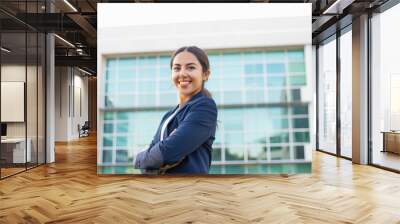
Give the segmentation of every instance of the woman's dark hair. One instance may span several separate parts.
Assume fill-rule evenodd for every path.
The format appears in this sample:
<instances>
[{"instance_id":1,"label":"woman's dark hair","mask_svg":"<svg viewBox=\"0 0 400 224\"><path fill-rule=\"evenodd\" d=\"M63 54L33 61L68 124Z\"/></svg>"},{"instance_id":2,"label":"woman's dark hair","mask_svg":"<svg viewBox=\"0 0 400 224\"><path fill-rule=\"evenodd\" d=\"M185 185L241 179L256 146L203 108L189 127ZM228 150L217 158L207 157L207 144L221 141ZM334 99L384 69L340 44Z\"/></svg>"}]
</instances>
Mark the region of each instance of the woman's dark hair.
<instances>
[{"instance_id":1,"label":"woman's dark hair","mask_svg":"<svg viewBox=\"0 0 400 224\"><path fill-rule=\"evenodd\" d=\"M184 46L175 51L171 56L170 64L170 68L172 69L173 61L176 56L177 55L182 52L189 52L193 54L197 59L201 65L202 67L202 71L205 72L209 70L210 68L210 66L207 54L200 48L196 46ZM204 82L206 81L203 81L202 90L203 94L206 96L211 98L212 96L210 92L204 87Z\"/></svg>"}]
</instances>

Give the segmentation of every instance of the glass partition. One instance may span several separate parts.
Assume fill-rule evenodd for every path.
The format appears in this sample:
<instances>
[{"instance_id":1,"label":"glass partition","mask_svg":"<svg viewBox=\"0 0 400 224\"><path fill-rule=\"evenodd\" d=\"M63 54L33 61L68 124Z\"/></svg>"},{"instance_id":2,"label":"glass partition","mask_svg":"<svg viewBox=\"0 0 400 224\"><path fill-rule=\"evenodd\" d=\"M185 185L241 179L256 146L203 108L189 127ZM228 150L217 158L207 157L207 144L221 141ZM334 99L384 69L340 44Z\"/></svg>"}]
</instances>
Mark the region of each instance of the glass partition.
<instances>
[{"instance_id":1,"label":"glass partition","mask_svg":"<svg viewBox=\"0 0 400 224\"><path fill-rule=\"evenodd\" d=\"M31 162L31 158L32 152L29 147L30 141L27 145L26 136L27 131L26 118L26 82L27 68L26 63L27 55L26 40L26 32L16 32L4 33L1 34L1 43L2 49L1 54L1 104L0 108L1 112L2 136L0 149L2 165L1 176L4 177L26 170L26 162Z\"/></svg>"},{"instance_id":2,"label":"glass partition","mask_svg":"<svg viewBox=\"0 0 400 224\"><path fill-rule=\"evenodd\" d=\"M5 14L0 12L0 40L1 52L0 63L1 71L0 75L1 103L0 109L1 113L1 131L2 137L0 147L0 178L4 178L41 164L45 163L45 62L46 55L45 48L46 41L44 34L32 27ZM1 2L0 6L18 6L13 8L18 13L43 13L44 9L40 6L44 5L45 1L19 1L18 4L11 2Z\"/></svg>"}]
</instances>

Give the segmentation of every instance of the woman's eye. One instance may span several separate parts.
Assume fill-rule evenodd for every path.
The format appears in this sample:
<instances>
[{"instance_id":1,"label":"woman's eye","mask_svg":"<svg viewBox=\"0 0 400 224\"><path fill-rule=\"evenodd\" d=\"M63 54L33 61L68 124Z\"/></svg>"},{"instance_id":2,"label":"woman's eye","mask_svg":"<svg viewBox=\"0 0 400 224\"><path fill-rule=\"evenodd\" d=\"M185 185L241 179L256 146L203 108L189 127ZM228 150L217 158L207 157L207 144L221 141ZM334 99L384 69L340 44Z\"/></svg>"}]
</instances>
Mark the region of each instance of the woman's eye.
<instances>
[{"instance_id":1,"label":"woman's eye","mask_svg":"<svg viewBox=\"0 0 400 224\"><path fill-rule=\"evenodd\" d=\"M172 69L175 71L179 71L179 69L180 68L176 67Z\"/></svg>"},{"instance_id":2,"label":"woman's eye","mask_svg":"<svg viewBox=\"0 0 400 224\"><path fill-rule=\"evenodd\" d=\"M195 69L196 68L192 66L188 68L190 69L191 70Z\"/></svg>"}]
</instances>

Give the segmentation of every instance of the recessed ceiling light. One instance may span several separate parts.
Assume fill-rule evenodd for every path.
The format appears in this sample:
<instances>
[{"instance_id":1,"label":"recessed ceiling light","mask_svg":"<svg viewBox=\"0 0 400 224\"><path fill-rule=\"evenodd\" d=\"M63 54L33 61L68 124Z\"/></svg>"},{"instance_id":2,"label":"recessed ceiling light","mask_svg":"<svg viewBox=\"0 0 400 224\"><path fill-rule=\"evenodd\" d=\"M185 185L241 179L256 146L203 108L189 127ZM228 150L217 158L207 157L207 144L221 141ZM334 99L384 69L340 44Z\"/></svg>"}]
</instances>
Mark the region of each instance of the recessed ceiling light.
<instances>
[{"instance_id":1,"label":"recessed ceiling light","mask_svg":"<svg viewBox=\"0 0 400 224\"><path fill-rule=\"evenodd\" d=\"M1 47L1 51L3 51L7 53L10 53L12 51L4 47Z\"/></svg>"},{"instance_id":2,"label":"recessed ceiling light","mask_svg":"<svg viewBox=\"0 0 400 224\"><path fill-rule=\"evenodd\" d=\"M69 2L67 1L69 0L64 0L64 1L73 11L78 12L78 10Z\"/></svg>"},{"instance_id":3,"label":"recessed ceiling light","mask_svg":"<svg viewBox=\"0 0 400 224\"><path fill-rule=\"evenodd\" d=\"M74 48L75 48L75 45L74 45L70 42L60 36L56 34L53 35L68 45Z\"/></svg>"},{"instance_id":4,"label":"recessed ceiling light","mask_svg":"<svg viewBox=\"0 0 400 224\"><path fill-rule=\"evenodd\" d=\"M78 71L79 70L84 73L89 75L92 76L92 74L87 71L82 69L78 67Z\"/></svg>"}]
</instances>

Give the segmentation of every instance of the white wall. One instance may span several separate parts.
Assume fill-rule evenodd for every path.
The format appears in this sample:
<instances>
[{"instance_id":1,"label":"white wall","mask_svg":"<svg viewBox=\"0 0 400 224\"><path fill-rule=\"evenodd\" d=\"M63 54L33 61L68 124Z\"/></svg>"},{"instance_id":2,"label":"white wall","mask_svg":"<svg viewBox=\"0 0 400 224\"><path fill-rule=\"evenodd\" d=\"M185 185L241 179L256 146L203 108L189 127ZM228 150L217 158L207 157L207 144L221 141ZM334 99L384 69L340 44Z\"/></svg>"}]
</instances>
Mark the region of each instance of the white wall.
<instances>
[{"instance_id":1,"label":"white wall","mask_svg":"<svg viewBox=\"0 0 400 224\"><path fill-rule=\"evenodd\" d=\"M186 45L196 45L204 49L215 49L257 47L268 47L298 45L311 45L311 4L298 4L295 10L291 9L293 5L277 4L211 4L214 10L210 11L208 4L179 6L173 7L162 4L152 5L152 7L146 7L141 4L120 4L111 8L109 4L99 4L98 18L99 22L98 37L98 55L119 54L137 52L149 52L172 51ZM191 18L205 14L206 18L196 20L179 18L172 20L167 20L168 16L164 15L166 22L161 23L163 14L157 14L157 21L153 18L158 11L171 16L175 14L183 13L188 10L192 13ZM120 20L114 19L114 27L102 25L107 22L110 13L119 14ZM134 25L118 26L124 21L134 21ZM234 14L237 10L240 15L249 15L245 17L232 16L228 17L227 13ZM143 13L137 14L143 10L148 10L147 14ZM147 20L154 20L152 24L146 23ZM292 14L286 12L292 10Z\"/></svg>"},{"instance_id":2,"label":"white wall","mask_svg":"<svg viewBox=\"0 0 400 224\"><path fill-rule=\"evenodd\" d=\"M56 126L55 141L69 141L78 138L78 124L83 125L88 119L88 78L82 74L79 70L68 67L56 67L55 96L55 120ZM82 113L80 113L79 105L81 105Z\"/></svg>"}]
</instances>

